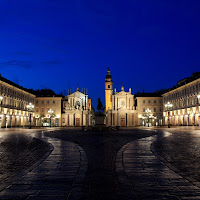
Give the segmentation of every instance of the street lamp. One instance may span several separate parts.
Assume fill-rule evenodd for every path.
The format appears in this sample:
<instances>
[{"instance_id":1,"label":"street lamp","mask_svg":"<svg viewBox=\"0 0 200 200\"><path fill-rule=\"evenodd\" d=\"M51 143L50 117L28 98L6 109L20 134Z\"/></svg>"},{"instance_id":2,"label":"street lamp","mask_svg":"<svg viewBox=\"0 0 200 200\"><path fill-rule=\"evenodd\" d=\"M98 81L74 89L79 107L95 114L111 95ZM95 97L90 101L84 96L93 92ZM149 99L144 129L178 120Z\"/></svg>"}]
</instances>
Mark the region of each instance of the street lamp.
<instances>
[{"instance_id":1,"label":"street lamp","mask_svg":"<svg viewBox=\"0 0 200 200\"><path fill-rule=\"evenodd\" d=\"M148 107L146 111L148 118L148 128L149 126L149 118L151 111Z\"/></svg>"},{"instance_id":2,"label":"street lamp","mask_svg":"<svg viewBox=\"0 0 200 200\"><path fill-rule=\"evenodd\" d=\"M34 107L35 106L31 103L28 103L30 104L26 106L28 110L29 112L30 110L30 114L29 119L30 124L29 128L31 129L31 112L33 111Z\"/></svg>"},{"instance_id":3,"label":"street lamp","mask_svg":"<svg viewBox=\"0 0 200 200\"><path fill-rule=\"evenodd\" d=\"M170 112L169 109L172 108L173 104L172 104L169 102L168 101L165 105L166 110L167 108L168 114L168 128L170 128L170 120L169 116Z\"/></svg>"},{"instance_id":4,"label":"street lamp","mask_svg":"<svg viewBox=\"0 0 200 200\"><path fill-rule=\"evenodd\" d=\"M0 99L2 105L3 96L0 96Z\"/></svg>"},{"instance_id":5,"label":"street lamp","mask_svg":"<svg viewBox=\"0 0 200 200\"><path fill-rule=\"evenodd\" d=\"M50 116L50 128L51 126L51 119L53 115L54 112L51 108L48 112Z\"/></svg>"},{"instance_id":6,"label":"street lamp","mask_svg":"<svg viewBox=\"0 0 200 200\"><path fill-rule=\"evenodd\" d=\"M1 113L2 111L2 106L3 96L0 96L1 106Z\"/></svg>"},{"instance_id":7,"label":"street lamp","mask_svg":"<svg viewBox=\"0 0 200 200\"><path fill-rule=\"evenodd\" d=\"M200 94L198 95L197 96L198 100L198 104L200 104ZM200 125L200 113L198 117L199 123L199 127Z\"/></svg>"},{"instance_id":8,"label":"street lamp","mask_svg":"<svg viewBox=\"0 0 200 200\"><path fill-rule=\"evenodd\" d=\"M200 104L200 94L198 95L197 96L198 100L198 104Z\"/></svg>"}]
</instances>

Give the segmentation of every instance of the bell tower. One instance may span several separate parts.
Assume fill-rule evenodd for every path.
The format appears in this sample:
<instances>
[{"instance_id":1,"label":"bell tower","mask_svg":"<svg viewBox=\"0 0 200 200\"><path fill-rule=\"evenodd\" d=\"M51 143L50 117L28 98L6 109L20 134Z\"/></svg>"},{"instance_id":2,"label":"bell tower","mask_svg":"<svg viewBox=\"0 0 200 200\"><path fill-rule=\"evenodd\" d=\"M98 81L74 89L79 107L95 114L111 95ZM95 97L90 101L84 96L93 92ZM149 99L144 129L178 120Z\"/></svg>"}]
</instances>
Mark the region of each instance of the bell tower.
<instances>
[{"instance_id":1,"label":"bell tower","mask_svg":"<svg viewBox=\"0 0 200 200\"><path fill-rule=\"evenodd\" d=\"M112 101L113 87L113 83L111 74L109 69L108 67L107 74L105 81L105 99L106 111L109 111L107 110L112 109Z\"/></svg>"}]
</instances>

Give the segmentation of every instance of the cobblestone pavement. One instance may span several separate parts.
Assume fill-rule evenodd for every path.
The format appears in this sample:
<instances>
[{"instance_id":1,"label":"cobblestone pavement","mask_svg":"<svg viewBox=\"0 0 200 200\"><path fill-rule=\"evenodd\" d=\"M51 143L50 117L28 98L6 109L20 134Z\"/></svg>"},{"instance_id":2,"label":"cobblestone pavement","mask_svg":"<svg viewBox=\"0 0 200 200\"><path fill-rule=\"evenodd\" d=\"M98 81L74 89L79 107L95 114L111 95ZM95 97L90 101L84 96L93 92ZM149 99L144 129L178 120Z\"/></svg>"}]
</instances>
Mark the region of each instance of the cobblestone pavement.
<instances>
[{"instance_id":1,"label":"cobblestone pavement","mask_svg":"<svg viewBox=\"0 0 200 200\"><path fill-rule=\"evenodd\" d=\"M78 144L83 148L87 155L88 159L88 169L82 192L81 200L121 200L125 198L126 191L120 188L118 178L116 173L116 169L115 162L118 150L124 145L133 140L153 135L156 132L152 131L146 131L134 129L135 130L125 130L109 132L81 132L75 131L70 133L65 131L48 133L46 135L50 137L55 137L59 138L63 140L67 140L72 141Z\"/></svg>"},{"instance_id":2,"label":"cobblestone pavement","mask_svg":"<svg viewBox=\"0 0 200 200\"><path fill-rule=\"evenodd\" d=\"M197 185L197 181L200 181L200 131L200 127L179 127L173 128L173 127L169 129L164 129L170 132L170 134L166 137L162 137L155 142L153 146L155 151L154 152L161 160L162 158L166 160L166 164L168 163L176 167L176 171L184 177L192 182Z\"/></svg>"},{"instance_id":3,"label":"cobblestone pavement","mask_svg":"<svg viewBox=\"0 0 200 200\"><path fill-rule=\"evenodd\" d=\"M198 158L200 151L200 128L187 128L162 128L156 129L152 128L124 129L119 131L103 132L82 132L78 129L51 129L51 132L46 132L44 138L40 131L33 131L31 135L52 144L47 154L31 167L17 175L11 178L5 183L0 185L1 190L0 199L4 200L13 199L22 199L26 200L35 199L44 199L93 200L128 200L132 199L141 200L155 200L159 199L182 200L200 199L200 185L198 177L200 162ZM185 169L195 164L189 174ZM195 173L196 179L192 177Z\"/></svg>"},{"instance_id":4,"label":"cobblestone pavement","mask_svg":"<svg viewBox=\"0 0 200 200\"><path fill-rule=\"evenodd\" d=\"M15 199L28 200L37 200L49 199L47 200L64 199L72 200L75 199L80 199L80 192L87 168L87 158L82 148L74 143L67 141L63 141L53 138L43 137L41 133L37 132L35 136L37 135L40 139L45 140L49 143L51 147L50 151L46 153L43 157L32 166L24 171L11 178L1 185L3 191L0 194L0 200L11 200Z\"/></svg>"},{"instance_id":5,"label":"cobblestone pavement","mask_svg":"<svg viewBox=\"0 0 200 200\"><path fill-rule=\"evenodd\" d=\"M152 143L155 141L159 143L164 139L172 136L171 131L175 134L180 128L167 131L170 129L160 129L158 135L137 140L131 142L127 144L122 148L118 152L116 163L116 170L119 178L120 186L126 193L126 199L137 199L146 200L167 199L174 200L185 199L189 200L196 199L200 199L200 183L188 176L187 179L183 176L185 172L177 169L173 162L171 163L167 162L163 157L159 156L153 147ZM195 138L199 133L199 129L195 130L188 129L187 131L184 127L182 131L184 140L181 140L182 144L182 148L175 149L177 153L187 156L190 154L186 154L187 150L183 150L183 146L187 143L188 138L194 137L197 146L191 146L190 152L194 153L196 148L200 146ZM174 146L167 152L163 151L167 154L174 150ZM178 139L181 136L173 138L177 142L179 142ZM200 161L195 160L198 164L200 166ZM167 144L170 146L171 143ZM180 164L178 161L177 159L177 163ZM193 159L189 159L190 161ZM183 159L186 160L187 158Z\"/></svg>"},{"instance_id":6,"label":"cobblestone pavement","mask_svg":"<svg viewBox=\"0 0 200 200\"><path fill-rule=\"evenodd\" d=\"M36 138L31 136L27 133L26 129L14 129L10 130L6 129L1 129L0 134L0 185L4 182L10 177L17 173L18 172L31 166L47 152L48 152L50 146L46 143ZM33 130L29 131L31 133L32 131Z\"/></svg>"}]
</instances>

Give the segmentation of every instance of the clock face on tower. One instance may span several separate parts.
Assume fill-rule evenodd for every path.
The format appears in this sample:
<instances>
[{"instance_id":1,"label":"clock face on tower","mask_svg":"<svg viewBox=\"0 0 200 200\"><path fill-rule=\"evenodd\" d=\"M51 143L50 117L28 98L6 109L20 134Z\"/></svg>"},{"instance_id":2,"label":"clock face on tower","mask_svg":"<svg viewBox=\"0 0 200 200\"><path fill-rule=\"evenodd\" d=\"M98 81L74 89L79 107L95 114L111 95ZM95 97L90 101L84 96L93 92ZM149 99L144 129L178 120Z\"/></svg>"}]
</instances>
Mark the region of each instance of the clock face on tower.
<instances>
[{"instance_id":1,"label":"clock face on tower","mask_svg":"<svg viewBox=\"0 0 200 200\"><path fill-rule=\"evenodd\" d=\"M124 107L125 106L125 102L123 101L121 101L121 107Z\"/></svg>"}]
</instances>

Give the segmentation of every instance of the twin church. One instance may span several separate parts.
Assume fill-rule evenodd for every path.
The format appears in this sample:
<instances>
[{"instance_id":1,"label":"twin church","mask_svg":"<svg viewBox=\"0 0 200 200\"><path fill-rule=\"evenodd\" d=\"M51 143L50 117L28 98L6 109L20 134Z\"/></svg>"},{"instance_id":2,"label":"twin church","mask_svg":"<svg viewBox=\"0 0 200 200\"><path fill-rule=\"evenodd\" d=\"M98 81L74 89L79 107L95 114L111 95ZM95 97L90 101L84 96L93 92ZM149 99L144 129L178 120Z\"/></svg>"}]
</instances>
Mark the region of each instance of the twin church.
<instances>
[{"instance_id":1,"label":"twin church","mask_svg":"<svg viewBox=\"0 0 200 200\"><path fill-rule=\"evenodd\" d=\"M187 77L179 81L176 86L175 86L165 93L138 93L133 95L130 88L129 91L125 91L124 86L121 87L121 91L117 92L115 88L113 91L113 82L110 70L108 68L105 83L105 118L104 122L106 126L120 126L124 127L141 126L173 125L200 125L200 72L193 73L191 77ZM66 96L58 96L43 92L40 94L35 93L35 91L24 88L5 78L0 75L0 128L9 127L44 126L60 126L64 127L83 126L91 126L95 125L94 111L92 107L92 100L89 98L87 89L80 91L78 87L77 90L72 92L69 89L69 94Z\"/></svg>"},{"instance_id":2,"label":"twin church","mask_svg":"<svg viewBox=\"0 0 200 200\"><path fill-rule=\"evenodd\" d=\"M6 127L47 126L60 126L64 127L83 126L95 126L95 115L92 106L92 100L88 97L88 93L87 89L83 91L77 90L72 92L69 89L69 94L66 96L59 96L43 93L38 95L31 90L26 89L6 79L0 75L0 128ZM128 127L142 125L144 126L148 124L155 125L162 125L163 113L163 106L162 97L160 94L152 93L131 94L131 88L127 93L122 85L121 91L117 92L115 88L113 92L113 82L110 70L108 68L105 83L105 117L104 122L106 126L121 126ZM151 113L147 113L147 111L151 111Z\"/></svg>"},{"instance_id":3,"label":"twin church","mask_svg":"<svg viewBox=\"0 0 200 200\"><path fill-rule=\"evenodd\" d=\"M106 126L112 126L131 127L135 126L156 125L162 125L163 113L163 105L162 98L161 94L151 93L142 93L134 95L131 92L131 87L127 93L122 85L121 92L117 92L115 88L113 92L113 82L110 70L108 68L106 77L105 82L105 117L104 122ZM77 88L77 91L72 93L70 92L62 101L63 107L61 116L62 116L62 126L94 126L96 122L98 125L97 117L95 121L94 113L91 104L92 103L90 98L88 98L88 93L79 92L79 88ZM147 110L152 112L147 114Z\"/></svg>"}]
</instances>

